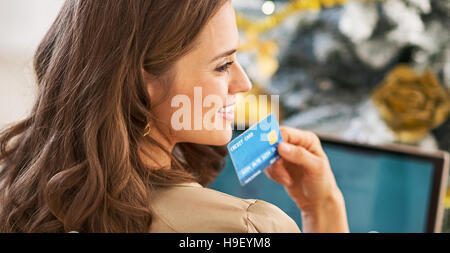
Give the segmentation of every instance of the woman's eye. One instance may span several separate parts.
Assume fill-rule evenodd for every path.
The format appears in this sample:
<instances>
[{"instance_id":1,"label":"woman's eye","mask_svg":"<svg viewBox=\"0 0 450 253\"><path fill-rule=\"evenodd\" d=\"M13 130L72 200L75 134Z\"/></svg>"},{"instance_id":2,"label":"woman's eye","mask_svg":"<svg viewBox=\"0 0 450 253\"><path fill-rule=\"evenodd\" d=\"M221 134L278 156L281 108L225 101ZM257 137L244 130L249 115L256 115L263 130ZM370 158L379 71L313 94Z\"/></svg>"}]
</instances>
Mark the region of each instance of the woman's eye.
<instances>
[{"instance_id":1,"label":"woman's eye","mask_svg":"<svg viewBox=\"0 0 450 253\"><path fill-rule=\"evenodd\" d=\"M219 67L215 70L219 72L224 72L228 71L228 70L234 62L229 62L225 64L220 67Z\"/></svg>"}]
</instances>

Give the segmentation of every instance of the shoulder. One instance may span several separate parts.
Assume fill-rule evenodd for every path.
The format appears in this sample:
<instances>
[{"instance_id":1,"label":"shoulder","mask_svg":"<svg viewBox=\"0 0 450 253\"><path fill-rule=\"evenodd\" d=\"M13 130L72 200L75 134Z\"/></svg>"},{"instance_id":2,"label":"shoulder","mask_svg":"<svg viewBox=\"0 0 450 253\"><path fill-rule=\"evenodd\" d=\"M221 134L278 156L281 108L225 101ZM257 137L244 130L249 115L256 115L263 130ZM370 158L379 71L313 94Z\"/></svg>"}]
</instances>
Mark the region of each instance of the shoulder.
<instances>
[{"instance_id":1,"label":"shoulder","mask_svg":"<svg viewBox=\"0 0 450 253\"><path fill-rule=\"evenodd\" d=\"M260 232L266 233L279 232L300 232L298 226L290 217L277 207L267 202L260 200L238 198L212 189L205 188L197 183L179 185L156 191L151 203L154 211L154 220L152 226L151 232L180 232L184 233L197 232L249 233Z\"/></svg>"},{"instance_id":2,"label":"shoulder","mask_svg":"<svg viewBox=\"0 0 450 253\"><path fill-rule=\"evenodd\" d=\"M256 200L247 208L248 222L250 223L249 228L249 232L268 233L299 233L300 229L293 219L291 218L284 212L276 206L270 203L260 200Z\"/></svg>"}]
</instances>

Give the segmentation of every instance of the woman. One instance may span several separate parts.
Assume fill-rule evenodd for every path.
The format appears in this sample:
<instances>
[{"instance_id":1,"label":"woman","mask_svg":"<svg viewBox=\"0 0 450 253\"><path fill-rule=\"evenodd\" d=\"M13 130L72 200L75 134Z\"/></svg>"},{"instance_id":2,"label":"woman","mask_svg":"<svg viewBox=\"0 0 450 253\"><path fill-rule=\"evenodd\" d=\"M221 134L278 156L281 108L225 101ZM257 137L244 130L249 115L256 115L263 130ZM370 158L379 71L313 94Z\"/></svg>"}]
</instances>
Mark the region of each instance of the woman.
<instances>
[{"instance_id":1,"label":"woman","mask_svg":"<svg viewBox=\"0 0 450 253\"><path fill-rule=\"evenodd\" d=\"M278 208L264 201L239 199L204 187L213 180L222 167L225 154L224 145L231 140L231 130L227 126L232 118L225 108L233 105L235 94L251 90L251 85L245 73L236 60L238 37L234 11L230 0L104 0L67 0L57 18L37 50L34 62L38 86L37 101L29 117L5 130L0 136L0 232L205 232L299 232L297 224ZM343 197L335 182L326 156L317 137L309 132L283 127L281 131L285 142L279 145L280 160L265 172L269 177L283 185L302 211L304 232L348 232ZM194 99L196 86L201 88L203 97L214 95L225 106L203 111L203 117L213 109L214 129L175 130L170 118L178 108L173 107L173 98L179 95Z\"/></svg>"}]
</instances>

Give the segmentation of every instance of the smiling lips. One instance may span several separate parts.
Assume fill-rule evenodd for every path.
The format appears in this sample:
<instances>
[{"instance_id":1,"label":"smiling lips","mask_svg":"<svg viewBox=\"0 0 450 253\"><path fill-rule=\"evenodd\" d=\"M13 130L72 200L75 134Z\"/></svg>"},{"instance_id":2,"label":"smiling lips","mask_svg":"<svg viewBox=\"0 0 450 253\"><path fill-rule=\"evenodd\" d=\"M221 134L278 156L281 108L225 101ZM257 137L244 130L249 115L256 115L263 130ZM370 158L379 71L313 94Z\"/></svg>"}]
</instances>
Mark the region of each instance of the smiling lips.
<instances>
[{"instance_id":1,"label":"smiling lips","mask_svg":"<svg viewBox=\"0 0 450 253\"><path fill-rule=\"evenodd\" d=\"M233 121L234 119L234 105L236 104L232 103L234 104L229 105L218 110L217 114L225 119L229 121Z\"/></svg>"}]
</instances>

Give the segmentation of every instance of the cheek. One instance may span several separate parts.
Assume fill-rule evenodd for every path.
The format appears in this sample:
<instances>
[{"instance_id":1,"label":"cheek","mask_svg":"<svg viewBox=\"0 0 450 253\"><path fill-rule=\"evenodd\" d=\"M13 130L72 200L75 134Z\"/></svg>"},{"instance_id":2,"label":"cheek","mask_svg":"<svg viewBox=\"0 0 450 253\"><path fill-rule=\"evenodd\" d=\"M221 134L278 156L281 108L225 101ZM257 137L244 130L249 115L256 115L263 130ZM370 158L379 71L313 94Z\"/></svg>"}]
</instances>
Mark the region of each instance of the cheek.
<instances>
[{"instance_id":1,"label":"cheek","mask_svg":"<svg viewBox=\"0 0 450 253\"><path fill-rule=\"evenodd\" d=\"M175 90L175 94L179 94L186 95L191 100L192 114L194 111L195 105L202 106L204 114L210 109L221 104L225 105L228 92L228 82L223 78L204 78L204 79L188 83L185 83L181 85L177 85L177 89ZM205 101L213 100L216 105L206 106ZM217 101L216 99L213 99L217 97L221 101Z\"/></svg>"},{"instance_id":2,"label":"cheek","mask_svg":"<svg viewBox=\"0 0 450 253\"><path fill-rule=\"evenodd\" d=\"M175 133L178 140L185 142L210 145L225 145L231 140L232 132L230 123L219 117L216 113L219 108L225 106L228 93L228 83L219 78L215 79L204 80L200 83L189 85L185 85L183 89L177 90L178 94L186 95L191 100L191 115L192 129L195 129L195 121L198 121L196 125L202 125L202 129L188 131L182 130ZM214 101L208 106L206 102L209 101ZM214 128L208 130L207 125ZM199 112L199 107L201 107L201 114L197 113ZM190 87L187 90L186 87Z\"/></svg>"},{"instance_id":3,"label":"cheek","mask_svg":"<svg viewBox=\"0 0 450 253\"><path fill-rule=\"evenodd\" d=\"M228 93L228 85L224 82L217 81L215 82L211 82L204 86L202 86L203 96L203 101L205 101L208 97L216 103L215 107L216 106L221 106L219 107L225 106L227 101L226 100ZM214 107L214 105L209 106L211 107L205 107L205 109L210 109ZM218 100L212 98L216 98L221 100L219 102Z\"/></svg>"}]
</instances>

